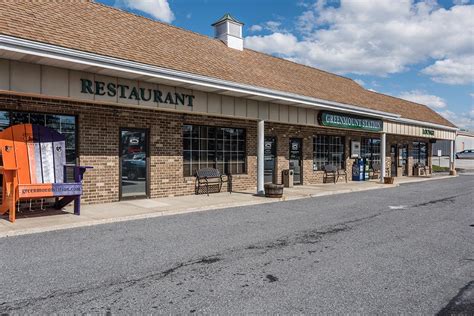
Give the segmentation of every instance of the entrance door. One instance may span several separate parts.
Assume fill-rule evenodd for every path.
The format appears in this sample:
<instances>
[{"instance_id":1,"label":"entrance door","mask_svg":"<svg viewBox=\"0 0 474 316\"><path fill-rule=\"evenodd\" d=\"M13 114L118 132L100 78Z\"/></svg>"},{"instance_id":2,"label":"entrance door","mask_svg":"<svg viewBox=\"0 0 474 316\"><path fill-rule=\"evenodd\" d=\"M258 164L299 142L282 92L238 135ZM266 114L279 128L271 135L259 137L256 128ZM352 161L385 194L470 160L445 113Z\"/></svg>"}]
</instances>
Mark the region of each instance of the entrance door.
<instances>
[{"instance_id":1,"label":"entrance door","mask_svg":"<svg viewBox=\"0 0 474 316\"><path fill-rule=\"evenodd\" d=\"M397 161L398 163L397 145L391 145L390 149L391 167L391 175L392 177L396 177L397 175L397 166L398 168Z\"/></svg>"},{"instance_id":2,"label":"entrance door","mask_svg":"<svg viewBox=\"0 0 474 316\"><path fill-rule=\"evenodd\" d=\"M408 174L408 169L407 171L408 163L408 145L402 145L400 146L399 147L399 166L402 167L402 176L407 176Z\"/></svg>"},{"instance_id":3,"label":"entrance door","mask_svg":"<svg viewBox=\"0 0 474 316\"><path fill-rule=\"evenodd\" d=\"M302 184L302 139L300 138L290 138L289 145L289 166L290 170L293 170L294 176L294 184Z\"/></svg>"},{"instance_id":4,"label":"entrance door","mask_svg":"<svg viewBox=\"0 0 474 316\"><path fill-rule=\"evenodd\" d=\"M121 129L120 134L120 199L135 198L141 198L148 197L148 134L147 130L141 129Z\"/></svg>"},{"instance_id":5,"label":"entrance door","mask_svg":"<svg viewBox=\"0 0 474 316\"><path fill-rule=\"evenodd\" d=\"M275 176L276 154L276 138L274 137L265 137L264 148L264 182L267 183L274 183L275 181Z\"/></svg>"}]
</instances>

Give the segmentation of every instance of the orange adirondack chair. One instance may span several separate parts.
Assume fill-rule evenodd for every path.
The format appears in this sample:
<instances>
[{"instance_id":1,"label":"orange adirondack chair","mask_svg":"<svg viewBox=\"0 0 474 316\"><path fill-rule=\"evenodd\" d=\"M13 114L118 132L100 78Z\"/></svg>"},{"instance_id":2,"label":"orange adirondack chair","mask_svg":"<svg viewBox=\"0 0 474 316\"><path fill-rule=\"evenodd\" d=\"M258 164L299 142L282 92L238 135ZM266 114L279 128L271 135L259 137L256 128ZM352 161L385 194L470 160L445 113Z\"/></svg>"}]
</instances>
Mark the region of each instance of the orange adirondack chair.
<instances>
[{"instance_id":1,"label":"orange adirondack chair","mask_svg":"<svg viewBox=\"0 0 474 316\"><path fill-rule=\"evenodd\" d=\"M66 164L65 147L65 136L52 129L40 125L24 124L9 127L0 133L0 157L4 164L0 166L0 173L3 177L2 203L0 207L0 215L9 212L9 218L10 222L15 222L16 206L17 202L24 200L56 197L54 207L59 209L74 201L74 211L75 215L80 215L80 198L82 194L82 177L88 167L84 167ZM66 167L74 168L74 183L65 183Z\"/></svg>"}]
</instances>

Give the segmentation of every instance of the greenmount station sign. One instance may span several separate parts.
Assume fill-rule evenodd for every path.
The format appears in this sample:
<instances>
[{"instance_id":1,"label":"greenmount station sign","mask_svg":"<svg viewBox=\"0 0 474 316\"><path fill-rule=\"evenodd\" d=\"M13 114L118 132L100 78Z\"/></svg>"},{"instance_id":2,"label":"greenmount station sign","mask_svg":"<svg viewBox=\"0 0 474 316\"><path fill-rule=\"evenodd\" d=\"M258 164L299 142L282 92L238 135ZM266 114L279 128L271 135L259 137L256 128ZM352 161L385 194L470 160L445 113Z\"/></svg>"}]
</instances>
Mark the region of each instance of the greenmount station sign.
<instances>
[{"instance_id":1,"label":"greenmount station sign","mask_svg":"<svg viewBox=\"0 0 474 316\"><path fill-rule=\"evenodd\" d=\"M115 97L117 96L122 99L128 99L140 101L150 101L160 103L179 105L183 105L191 107L193 106L193 101L195 96L181 93L174 93L170 92L164 93L162 91L155 89L131 87L126 85L111 83L107 83L99 81L94 81L86 79L81 79L81 93L103 96Z\"/></svg>"},{"instance_id":2,"label":"greenmount station sign","mask_svg":"<svg viewBox=\"0 0 474 316\"><path fill-rule=\"evenodd\" d=\"M351 115L324 111L320 112L319 119L319 123L323 126L340 128L361 130L378 132L383 130L383 121L375 119L363 117L353 116Z\"/></svg>"}]
</instances>

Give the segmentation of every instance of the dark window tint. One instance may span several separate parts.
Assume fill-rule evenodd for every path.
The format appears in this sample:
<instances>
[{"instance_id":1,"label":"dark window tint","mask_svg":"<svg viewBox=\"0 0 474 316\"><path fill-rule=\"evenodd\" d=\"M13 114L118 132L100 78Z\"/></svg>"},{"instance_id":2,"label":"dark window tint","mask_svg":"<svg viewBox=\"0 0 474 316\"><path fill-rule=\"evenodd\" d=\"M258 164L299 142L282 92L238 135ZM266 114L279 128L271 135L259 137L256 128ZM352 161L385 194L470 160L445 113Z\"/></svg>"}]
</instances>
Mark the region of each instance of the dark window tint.
<instances>
[{"instance_id":1,"label":"dark window tint","mask_svg":"<svg viewBox=\"0 0 474 316\"><path fill-rule=\"evenodd\" d=\"M327 135L318 135L313 138L313 170L322 170L325 165L332 165L338 168L344 168L344 137L339 136Z\"/></svg>"},{"instance_id":2,"label":"dark window tint","mask_svg":"<svg viewBox=\"0 0 474 316\"><path fill-rule=\"evenodd\" d=\"M361 145L361 158L366 158L369 162L370 168L375 163L380 163L381 161L381 155L380 148L381 140L377 138L362 138Z\"/></svg>"},{"instance_id":3,"label":"dark window tint","mask_svg":"<svg viewBox=\"0 0 474 316\"><path fill-rule=\"evenodd\" d=\"M424 142L413 142L413 149L412 154L414 163L419 163L424 165L428 165L428 156L427 154L428 144Z\"/></svg>"},{"instance_id":4,"label":"dark window tint","mask_svg":"<svg viewBox=\"0 0 474 316\"><path fill-rule=\"evenodd\" d=\"M223 174L240 174L246 172L246 138L245 129L237 128L216 127L196 125L183 125L183 162L184 176L193 176L196 170L207 167L219 169Z\"/></svg>"}]
</instances>

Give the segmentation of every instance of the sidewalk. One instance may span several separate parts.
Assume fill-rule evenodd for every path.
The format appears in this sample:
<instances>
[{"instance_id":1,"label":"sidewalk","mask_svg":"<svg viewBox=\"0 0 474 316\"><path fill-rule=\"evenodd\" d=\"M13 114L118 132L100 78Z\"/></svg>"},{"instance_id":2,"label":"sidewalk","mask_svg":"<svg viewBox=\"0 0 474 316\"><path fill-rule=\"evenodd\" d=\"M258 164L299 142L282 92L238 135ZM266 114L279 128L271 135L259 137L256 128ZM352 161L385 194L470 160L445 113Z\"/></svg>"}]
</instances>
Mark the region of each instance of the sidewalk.
<instances>
[{"instance_id":1,"label":"sidewalk","mask_svg":"<svg viewBox=\"0 0 474 316\"><path fill-rule=\"evenodd\" d=\"M401 184L406 183L452 178L452 176L435 176L430 178L426 177L409 177L397 178L395 184L391 185L381 184L374 180L363 182L355 182L331 184L305 185L284 189L284 196L280 199L267 198L255 195L253 190L229 193L225 192L209 195L197 195L126 201L82 206L80 217L73 215L72 205L62 210L28 211L24 211L17 216L17 221L13 224L9 222L7 216L0 217L0 238L10 236L29 234L109 223L156 217L217 209L277 202L282 201L361 191L396 187Z\"/></svg>"}]
</instances>

